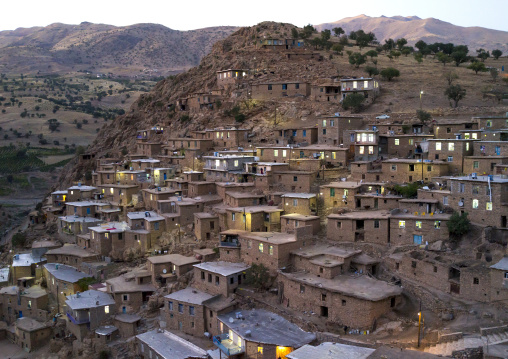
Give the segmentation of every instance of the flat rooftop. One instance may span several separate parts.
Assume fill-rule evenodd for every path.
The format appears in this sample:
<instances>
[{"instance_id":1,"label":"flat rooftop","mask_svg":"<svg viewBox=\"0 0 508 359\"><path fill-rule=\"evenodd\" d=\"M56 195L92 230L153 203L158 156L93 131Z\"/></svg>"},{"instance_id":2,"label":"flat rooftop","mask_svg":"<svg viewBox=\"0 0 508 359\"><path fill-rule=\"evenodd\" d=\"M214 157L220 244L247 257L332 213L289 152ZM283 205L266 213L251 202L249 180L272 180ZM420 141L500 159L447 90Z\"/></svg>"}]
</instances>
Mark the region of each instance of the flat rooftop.
<instances>
[{"instance_id":1,"label":"flat rooftop","mask_svg":"<svg viewBox=\"0 0 508 359\"><path fill-rule=\"evenodd\" d=\"M246 198L264 198L265 196L261 194L257 194L250 192L241 192L231 191L227 191L226 194L227 195L233 198L239 199Z\"/></svg>"},{"instance_id":2,"label":"flat rooftop","mask_svg":"<svg viewBox=\"0 0 508 359\"><path fill-rule=\"evenodd\" d=\"M376 350L374 349L337 343L325 342L316 346L306 345L292 352L285 357L288 359L307 359L311 358L322 359L365 359Z\"/></svg>"},{"instance_id":3,"label":"flat rooftop","mask_svg":"<svg viewBox=\"0 0 508 359\"><path fill-rule=\"evenodd\" d=\"M72 215L70 216L63 216L59 217L59 219L65 222L72 223L76 222L81 223L91 223L102 222L102 220L96 218L90 217L83 217Z\"/></svg>"},{"instance_id":4,"label":"flat rooftop","mask_svg":"<svg viewBox=\"0 0 508 359\"><path fill-rule=\"evenodd\" d=\"M147 258L148 261L154 264L169 263L171 263L178 266L183 265L195 263L199 263L201 261L192 256L187 257L180 254L165 254L167 255L152 256Z\"/></svg>"},{"instance_id":5,"label":"flat rooftop","mask_svg":"<svg viewBox=\"0 0 508 359\"><path fill-rule=\"evenodd\" d=\"M89 277L88 275L80 271L74 267L62 264L54 263L48 263L44 265L45 269L58 280L64 281L70 283L75 283L79 280L83 278Z\"/></svg>"},{"instance_id":6,"label":"flat rooftop","mask_svg":"<svg viewBox=\"0 0 508 359\"><path fill-rule=\"evenodd\" d=\"M328 184L322 186L322 187L329 188L343 188L348 189L353 188L357 188L361 187L362 183L359 182L361 181L340 181L336 182L332 182Z\"/></svg>"},{"instance_id":7,"label":"flat rooftop","mask_svg":"<svg viewBox=\"0 0 508 359\"><path fill-rule=\"evenodd\" d=\"M218 316L218 319L233 331L243 338L247 338L251 342L298 348L315 340L316 338L315 334L306 332L299 327L280 316L274 313L261 309L254 309L252 310L238 310ZM236 319L237 315L241 315L241 319Z\"/></svg>"},{"instance_id":8,"label":"flat rooftop","mask_svg":"<svg viewBox=\"0 0 508 359\"><path fill-rule=\"evenodd\" d=\"M140 212L131 212L127 213L127 217L132 220L136 220L143 219L149 221L159 221L164 220L164 217L159 216L156 212L152 211L144 211Z\"/></svg>"},{"instance_id":9,"label":"flat rooftop","mask_svg":"<svg viewBox=\"0 0 508 359\"><path fill-rule=\"evenodd\" d=\"M292 251L291 250L291 254L302 257L307 258L311 258L324 255L329 256L327 257L333 256L343 258L348 258L360 254L362 250L357 250L345 249L334 246L324 245L320 245L318 244L305 247Z\"/></svg>"},{"instance_id":10,"label":"flat rooftop","mask_svg":"<svg viewBox=\"0 0 508 359\"><path fill-rule=\"evenodd\" d=\"M286 193L281 196L281 197L288 198L293 198L308 199L315 198L316 196L316 194L312 193Z\"/></svg>"},{"instance_id":11,"label":"flat rooftop","mask_svg":"<svg viewBox=\"0 0 508 359\"><path fill-rule=\"evenodd\" d=\"M194 267L202 270L218 274L224 276L229 276L235 274L248 270L251 267L243 263L236 263L219 261L217 262L205 262L198 264L194 265Z\"/></svg>"},{"instance_id":12,"label":"flat rooftop","mask_svg":"<svg viewBox=\"0 0 508 359\"><path fill-rule=\"evenodd\" d=\"M387 220L390 216L390 212L386 210L370 210L366 211L357 211L349 212L341 214L330 214L327 218L338 219L353 219L351 220L358 219L381 219L386 218Z\"/></svg>"},{"instance_id":13,"label":"flat rooftop","mask_svg":"<svg viewBox=\"0 0 508 359\"><path fill-rule=\"evenodd\" d=\"M332 279L326 279L303 271L294 273L280 273L289 279L300 283L335 292L348 296L370 301L378 301L402 294L402 288L397 286L391 285L386 282L368 277L364 275L341 275L337 276Z\"/></svg>"},{"instance_id":14,"label":"flat rooftop","mask_svg":"<svg viewBox=\"0 0 508 359\"><path fill-rule=\"evenodd\" d=\"M46 255L67 255L76 256L82 258L90 257L93 256L97 256L97 253L94 253L90 252L75 244L64 244L63 246L58 248L52 249L47 252L46 251Z\"/></svg>"},{"instance_id":15,"label":"flat rooftop","mask_svg":"<svg viewBox=\"0 0 508 359\"><path fill-rule=\"evenodd\" d=\"M318 216L308 215L296 214L298 213L294 213L292 214L282 215L281 218L296 220L305 221L316 220L320 220L320 217Z\"/></svg>"},{"instance_id":16,"label":"flat rooftop","mask_svg":"<svg viewBox=\"0 0 508 359\"><path fill-rule=\"evenodd\" d=\"M13 258L12 264L12 268L13 267L21 266L19 267L27 266L31 266L32 264L36 264L42 262L46 260L46 258L33 257L31 253L21 253L19 254L15 254Z\"/></svg>"},{"instance_id":17,"label":"flat rooftop","mask_svg":"<svg viewBox=\"0 0 508 359\"><path fill-rule=\"evenodd\" d=\"M281 212L284 210L276 206L260 205L261 206L257 206L235 207L225 207L226 211L252 213L266 212L269 213L277 212Z\"/></svg>"},{"instance_id":18,"label":"flat rooftop","mask_svg":"<svg viewBox=\"0 0 508 359\"><path fill-rule=\"evenodd\" d=\"M204 302L215 297L207 293L195 289L191 287L186 288L181 290L170 294L165 296L164 298L180 302L183 302L196 305L203 305Z\"/></svg>"},{"instance_id":19,"label":"flat rooftop","mask_svg":"<svg viewBox=\"0 0 508 359\"><path fill-rule=\"evenodd\" d=\"M155 292L156 289L151 283L138 285L135 278L140 275L142 276L146 275L150 275L150 272L141 269L137 269L125 274L118 277L108 279L105 282L111 286L111 292L116 293L141 292Z\"/></svg>"},{"instance_id":20,"label":"flat rooftop","mask_svg":"<svg viewBox=\"0 0 508 359\"><path fill-rule=\"evenodd\" d=\"M103 292L95 290L88 290L81 293L77 294L70 295L66 297L67 299L65 303L73 310L77 310L93 308L109 305L114 305L115 301L110 294Z\"/></svg>"},{"instance_id":21,"label":"flat rooftop","mask_svg":"<svg viewBox=\"0 0 508 359\"><path fill-rule=\"evenodd\" d=\"M38 321L27 317L23 317L18 319L15 324L17 328L21 329L21 330L30 332L39 330L47 328L48 326L44 323Z\"/></svg>"},{"instance_id":22,"label":"flat rooftop","mask_svg":"<svg viewBox=\"0 0 508 359\"><path fill-rule=\"evenodd\" d=\"M242 238L251 239L277 245L295 242L296 238L294 234L285 233L277 232L244 232L239 234Z\"/></svg>"},{"instance_id":23,"label":"flat rooftop","mask_svg":"<svg viewBox=\"0 0 508 359\"><path fill-rule=\"evenodd\" d=\"M164 359L177 359L200 358L207 359L209 356L205 350L176 335L165 330L161 332L157 329L135 336L138 340L144 343Z\"/></svg>"}]
</instances>

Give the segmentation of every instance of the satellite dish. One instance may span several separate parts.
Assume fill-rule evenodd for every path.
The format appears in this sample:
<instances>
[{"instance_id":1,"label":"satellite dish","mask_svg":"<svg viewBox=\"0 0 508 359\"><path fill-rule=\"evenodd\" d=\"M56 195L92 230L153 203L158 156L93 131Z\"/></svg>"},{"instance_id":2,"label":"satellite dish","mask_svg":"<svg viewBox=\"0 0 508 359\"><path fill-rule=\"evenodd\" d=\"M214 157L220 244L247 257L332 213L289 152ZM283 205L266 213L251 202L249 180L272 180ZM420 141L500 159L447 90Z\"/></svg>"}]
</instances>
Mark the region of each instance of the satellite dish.
<instances>
[{"instance_id":1,"label":"satellite dish","mask_svg":"<svg viewBox=\"0 0 508 359\"><path fill-rule=\"evenodd\" d=\"M167 270L165 269L163 269L163 273L166 274L167 272Z\"/></svg>"},{"instance_id":2,"label":"satellite dish","mask_svg":"<svg viewBox=\"0 0 508 359\"><path fill-rule=\"evenodd\" d=\"M460 207L464 206L464 203L461 201L460 200L458 204Z\"/></svg>"}]
</instances>

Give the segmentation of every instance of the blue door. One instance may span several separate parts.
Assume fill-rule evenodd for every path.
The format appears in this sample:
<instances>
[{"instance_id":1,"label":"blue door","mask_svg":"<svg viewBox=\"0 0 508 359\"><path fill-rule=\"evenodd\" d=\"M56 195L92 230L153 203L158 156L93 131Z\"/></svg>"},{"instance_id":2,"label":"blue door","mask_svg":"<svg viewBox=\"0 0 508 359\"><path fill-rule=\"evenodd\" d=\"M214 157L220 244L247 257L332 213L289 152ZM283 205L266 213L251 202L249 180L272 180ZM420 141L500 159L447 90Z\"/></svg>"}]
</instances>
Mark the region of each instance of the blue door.
<instances>
[{"instance_id":1,"label":"blue door","mask_svg":"<svg viewBox=\"0 0 508 359\"><path fill-rule=\"evenodd\" d=\"M163 176L164 176L164 180L168 179L167 178L167 173L164 173Z\"/></svg>"},{"instance_id":2,"label":"blue door","mask_svg":"<svg viewBox=\"0 0 508 359\"><path fill-rule=\"evenodd\" d=\"M89 215L91 212L89 206L87 209L87 214Z\"/></svg>"},{"instance_id":3,"label":"blue door","mask_svg":"<svg viewBox=\"0 0 508 359\"><path fill-rule=\"evenodd\" d=\"M122 308L122 313L126 314L124 313L126 313L126 308L124 305Z\"/></svg>"},{"instance_id":4,"label":"blue door","mask_svg":"<svg viewBox=\"0 0 508 359\"><path fill-rule=\"evenodd\" d=\"M23 311L19 311L19 318L22 318L23 317L22 312Z\"/></svg>"},{"instance_id":5,"label":"blue door","mask_svg":"<svg viewBox=\"0 0 508 359\"><path fill-rule=\"evenodd\" d=\"M422 243L422 235L413 235L413 238L414 244L421 245Z\"/></svg>"}]
</instances>

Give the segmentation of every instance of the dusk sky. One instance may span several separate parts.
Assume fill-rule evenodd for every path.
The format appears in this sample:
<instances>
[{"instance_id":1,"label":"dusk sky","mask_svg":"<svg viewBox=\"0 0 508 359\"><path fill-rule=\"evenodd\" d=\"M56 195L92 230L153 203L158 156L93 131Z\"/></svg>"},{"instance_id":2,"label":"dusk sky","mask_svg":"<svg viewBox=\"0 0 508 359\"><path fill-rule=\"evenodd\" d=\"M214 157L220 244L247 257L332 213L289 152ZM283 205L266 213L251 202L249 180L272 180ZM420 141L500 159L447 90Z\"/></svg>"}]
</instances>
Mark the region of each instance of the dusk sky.
<instances>
[{"instance_id":1,"label":"dusk sky","mask_svg":"<svg viewBox=\"0 0 508 359\"><path fill-rule=\"evenodd\" d=\"M400 15L405 16L415 15L424 18L432 17L461 26L480 26L493 29L508 31L508 22L505 17L508 12L508 0L430 0L421 1L405 0L374 0L352 1L339 0L303 1L271 1L263 0L242 2L227 0L221 1L203 0L187 1L167 0L161 1L147 0L143 1L91 0L83 2L74 2L66 0L26 0L22 1L9 1L2 4L2 19L0 23L0 30L11 30L21 27L44 26L57 22L69 24L78 24L84 21L122 26L140 23L158 23L177 30L187 30L219 25L250 26L266 20L291 23L299 26L337 21L343 18L364 14L375 17L383 15L388 16Z\"/></svg>"}]
</instances>

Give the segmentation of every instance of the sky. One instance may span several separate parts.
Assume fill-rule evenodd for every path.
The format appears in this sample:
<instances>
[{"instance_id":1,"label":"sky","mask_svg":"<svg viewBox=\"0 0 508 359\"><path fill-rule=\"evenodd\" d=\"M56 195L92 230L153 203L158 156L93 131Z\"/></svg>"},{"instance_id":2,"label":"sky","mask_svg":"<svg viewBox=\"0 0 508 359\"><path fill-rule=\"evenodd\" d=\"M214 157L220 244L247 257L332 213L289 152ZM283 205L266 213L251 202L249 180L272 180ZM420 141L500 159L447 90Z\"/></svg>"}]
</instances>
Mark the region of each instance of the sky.
<instances>
[{"instance_id":1,"label":"sky","mask_svg":"<svg viewBox=\"0 0 508 359\"><path fill-rule=\"evenodd\" d=\"M333 22L343 18L363 14L374 17L383 15L388 16L417 16L423 18L433 17L461 26L480 26L499 30L508 31L508 22L505 17L508 12L508 0L383 0L313 0L295 0L291 1L271 0L240 1L224 0L145 0L141 1L125 0L89 0L82 2L63 0L20 0L3 2L1 8L3 15L0 22L0 30L13 30L19 27L45 26L57 22L68 24L78 24L84 21L122 26L140 23L157 23L176 30L188 30L213 26L251 26L263 21L271 21L291 23L300 27L309 23L315 25L327 22Z\"/></svg>"}]
</instances>

